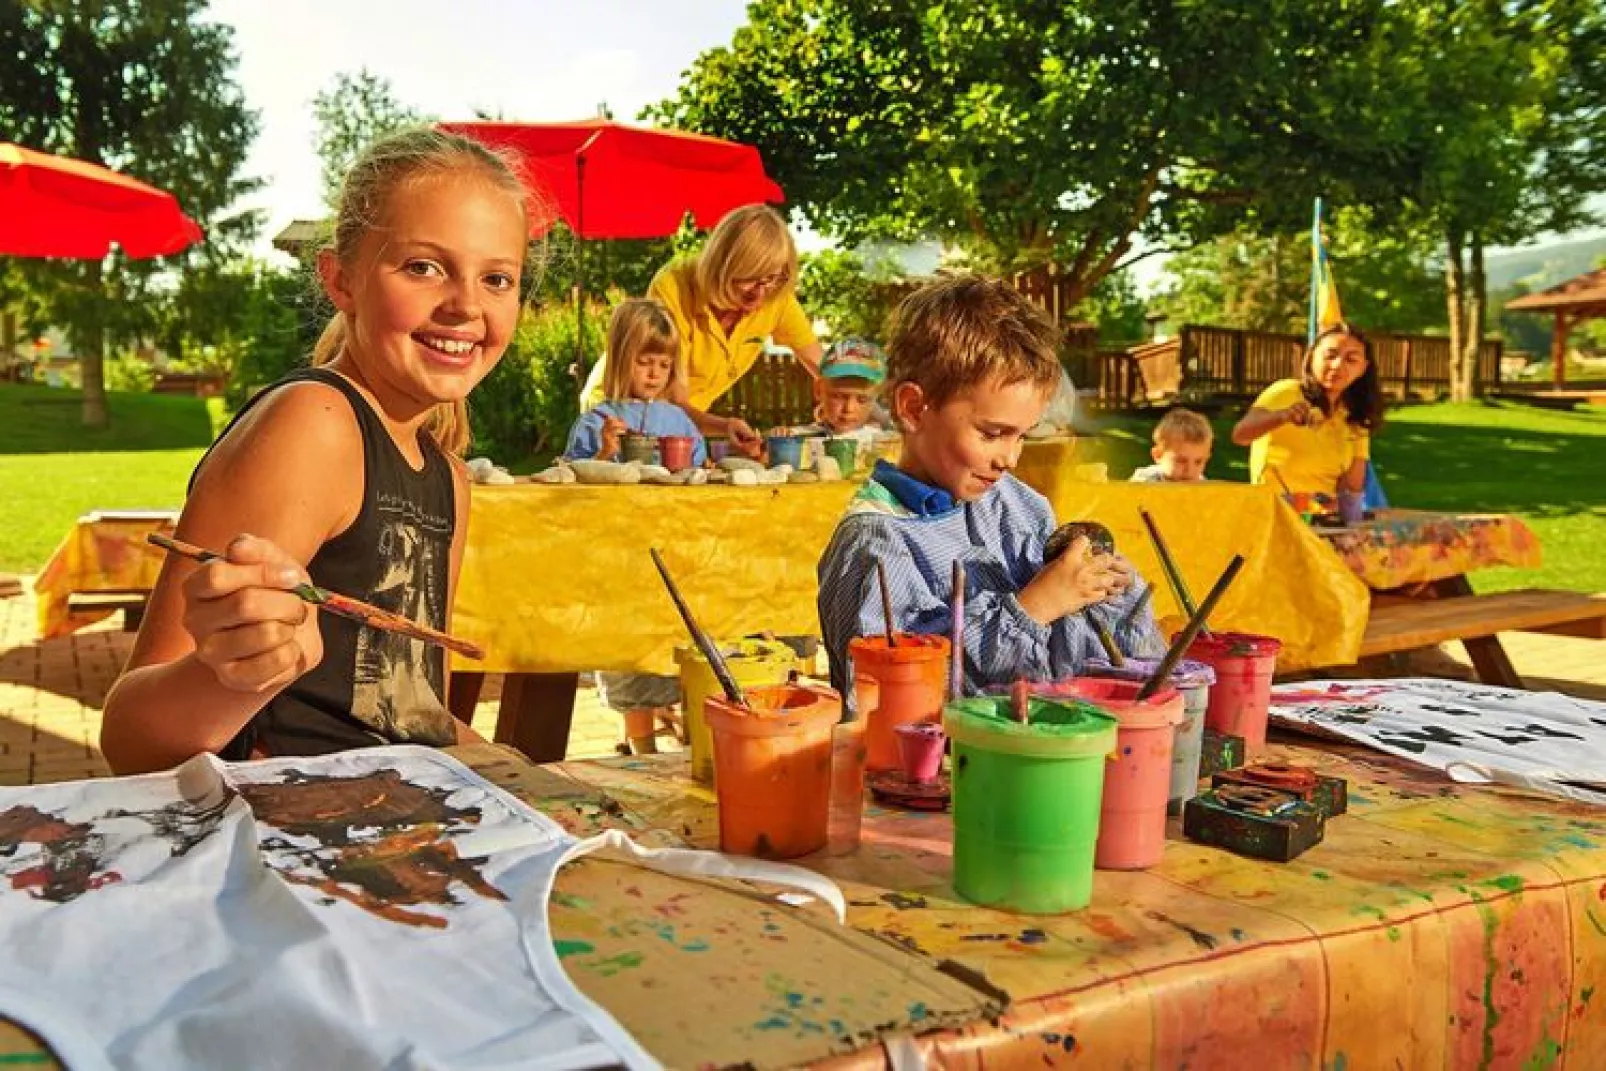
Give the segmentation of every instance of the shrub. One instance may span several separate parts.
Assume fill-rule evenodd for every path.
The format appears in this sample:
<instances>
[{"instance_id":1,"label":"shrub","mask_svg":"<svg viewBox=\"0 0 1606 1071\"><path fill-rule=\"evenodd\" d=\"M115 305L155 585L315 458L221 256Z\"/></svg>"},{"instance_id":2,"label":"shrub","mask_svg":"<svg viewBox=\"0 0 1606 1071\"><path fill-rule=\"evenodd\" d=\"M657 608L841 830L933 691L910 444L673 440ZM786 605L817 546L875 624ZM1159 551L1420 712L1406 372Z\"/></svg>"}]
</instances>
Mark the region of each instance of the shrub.
<instances>
[{"instance_id":1,"label":"shrub","mask_svg":"<svg viewBox=\"0 0 1606 1071\"><path fill-rule=\"evenodd\" d=\"M107 359L104 363L104 385L107 392L134 393L150 393L154 387L157 373L150 364L129 353L121 353Z\"/></svg>"},{"instance_id":2,"label":"shrub","mask_svg":"<svg viewBox=\"0 0 1606 1071\"><path fill-rule=\"evenodd\" d=\"M505 464L514 464L532 454L547 457L561 450L578 411L579 384L575 372L577 327L574 306L552 302L525 312L512 343L498 365L474 391L469 404L473 439L472 454L490 456ZM589 302L585 322L586 369L604 350L608 306Z\"/></svg>"}]
</instances>

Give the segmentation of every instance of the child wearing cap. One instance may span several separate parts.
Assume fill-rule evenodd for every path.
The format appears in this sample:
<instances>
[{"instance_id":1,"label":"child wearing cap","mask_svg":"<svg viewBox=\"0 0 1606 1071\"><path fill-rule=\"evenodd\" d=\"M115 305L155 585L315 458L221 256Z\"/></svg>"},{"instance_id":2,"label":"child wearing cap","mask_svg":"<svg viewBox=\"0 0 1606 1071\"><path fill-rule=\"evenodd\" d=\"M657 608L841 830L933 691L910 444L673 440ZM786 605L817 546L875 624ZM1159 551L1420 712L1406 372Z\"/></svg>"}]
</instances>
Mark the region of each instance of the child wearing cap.
<instances>
[{"instance_id":1,"label":"child wearing cap","mask_svg":"<svg viewBox=\"0 0 1606 1071\"><path fill-rule=\"evenodd\" d=\"M886 361L881 349L873 343L862 339L849 337L834 344L822 358L819 377L814 382L816 424L795 429L798 434L811 435L850 436L860 439L862 446L872 443L875 437L891 429L891 421L877 403L880 388L886 377Z\"/></svg>"}]
</instances>

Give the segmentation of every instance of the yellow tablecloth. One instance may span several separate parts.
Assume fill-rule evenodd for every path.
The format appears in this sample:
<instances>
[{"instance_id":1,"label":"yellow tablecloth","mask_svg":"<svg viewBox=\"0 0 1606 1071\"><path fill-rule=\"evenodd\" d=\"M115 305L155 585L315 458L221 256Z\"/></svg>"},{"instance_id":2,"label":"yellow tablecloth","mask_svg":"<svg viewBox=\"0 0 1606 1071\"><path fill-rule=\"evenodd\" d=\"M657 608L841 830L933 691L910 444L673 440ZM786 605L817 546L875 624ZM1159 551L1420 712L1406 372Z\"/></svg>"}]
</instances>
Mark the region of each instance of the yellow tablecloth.
<instances>
[{"instance_id":1,"label":"yellow tablecloth","mask_svg":"<svg viewBox=\"0 0 1606 1071\"><path fill-rule=\"evenodd\" d=\"M457 662L457 669L554 673L593 669L673 673L673 648L688 641L648 556L648 547L659 547L702 625L716 636L737 636L765 630L780 634L817 634L815 568L854 487L840 483L769 488L536 485L476 487L453 630L489 652L484 663ZM1279 664L1287 670L1353 663L1367 616L1367 589L1269 488L1225 483L1191 487L1145 484L1076 482L1067 463L1023 472L1052 501L1059 519L1095 518L1112 527L1120 549L1158 586L1156 611L1180 622L1136 510L1142 503L1165 532L1195 597L1201 598L1234 552L1245 554L1247 566L1211 620L1214 627L1275 635L1286 643Z\"/></svg>"},{"instance_id":2,"label":"yellow tablecloth","mask_svg":"<svg viewBox=\"0 0 1606 1071\"><path fill-rule=\"evenodd\" d=\"M1371 588L1382 590L1443 579L1498 565L1535 569L1541 565L1541 548L1538 539L1519 517L1500 514L1452 514L1407 510L1385 510L1373 519L1352 527L1318 529L1319 533L1332 545L1349 568Z\"/></svg>"},{"instance_id":3,"label":"yellow tablecloth","mask_svg":"<svg viewBox=\"0 0 1606 1071\"><path fill-rule=\"evenodd\" d=\"M40 635L46 639L66 635L106 617L112 611L68 612L68 602L73 593L148 592L154 585L163 563L163 555L147 544L146 536L154 531L171 534L178 514L155 511L148 514L121 516L89 515L80 519L41 570L35 582Z\"/></svg>"},{"instance_id":4,"label":"yellow tablecloth","mask_svg":"<svg viewBox=\"0 0 1606 1071\"><path fill-rule=\"evenodd\" d=\"M951 888L951 818L869 807L861 850L841 858L810 857L802 863L837 880L847 896L852 926L981 973L1013 1000L1002 1019L922 1036L918 1043L946 1067L1047 1066L1202 1068L1602 1068L1606 1058L1606 814L1585 804L1463 786L1391 758L1344 746L1272 745L1271 759L1309 764L1349 780L1350 813L1329 823L1324 842L1286 865L1251 860L1182 840L1173 820L1163 863L1146 872L1098 872L1090 908L1062 916L1028 917L977 908L959 899ZM565 764L560 769L620 803L632 819L711 847L718 839L712 795L688 783L680 755ZM806 993L799 1011L776 1028L783 1039L829 1028L809 1015ZM715 1015L704 1026L710 1039L751 1026ZM596 965L577 957L566 962L581 988L589 988ZM571 914L554 910L554 932L562 939ZM650 956L662 944L643 934L638 948ZM874 1052L844 1066L878 1066Z\"/></svg>"}]
</instances>

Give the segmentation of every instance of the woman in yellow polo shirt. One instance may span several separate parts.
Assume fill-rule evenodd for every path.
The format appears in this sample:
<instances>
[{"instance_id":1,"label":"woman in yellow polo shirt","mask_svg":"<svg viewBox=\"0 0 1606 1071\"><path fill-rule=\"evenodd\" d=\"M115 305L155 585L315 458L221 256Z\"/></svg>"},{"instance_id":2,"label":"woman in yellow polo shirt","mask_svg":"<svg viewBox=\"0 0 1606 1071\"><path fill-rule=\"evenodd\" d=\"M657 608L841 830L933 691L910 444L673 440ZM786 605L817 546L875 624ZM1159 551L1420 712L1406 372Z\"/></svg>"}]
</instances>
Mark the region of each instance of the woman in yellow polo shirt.
<instances>
[{"instance_id":1,"label":"woman in yellow polo shirt","mask_svg":"<svg viewBox=\"0 0 1606 1071\"><path fill-rule=\"evenodd\" d=\"M1266 388L1231 432L1234 444L1250 446L1250 480L1255 483L1282 481L1291 492L1336 496L1338 491L1363 491L1371 436L1382 424L1383 400L1378 375L1362 333L1342 322L1321 332L1306 353L1301 378L1280 380Z\"/></svg>"},{"instance_id":2,"label":"woman in yellow polo shirt","mask_svg":"<svg viewBox=\"0 0 1606 1071\"><path fill-rule=\"evenodd\" d=\"M698 255L667 264L654 278L646 295L664 304L680 332L682 372L671 384L668 400L682 407L705 435L727 436L736 447L754 452L762 440L744 420L716 416L706 411L747 372L770 343L788 347L813 376L818 376L822 349L795 295L798 263L795 245L782 216L766 205L752 205L734 210L721 219ZM583 404L595 405L590 383ZM605 380L592 372L598 387Z\"/></svg>"}]
</instances>

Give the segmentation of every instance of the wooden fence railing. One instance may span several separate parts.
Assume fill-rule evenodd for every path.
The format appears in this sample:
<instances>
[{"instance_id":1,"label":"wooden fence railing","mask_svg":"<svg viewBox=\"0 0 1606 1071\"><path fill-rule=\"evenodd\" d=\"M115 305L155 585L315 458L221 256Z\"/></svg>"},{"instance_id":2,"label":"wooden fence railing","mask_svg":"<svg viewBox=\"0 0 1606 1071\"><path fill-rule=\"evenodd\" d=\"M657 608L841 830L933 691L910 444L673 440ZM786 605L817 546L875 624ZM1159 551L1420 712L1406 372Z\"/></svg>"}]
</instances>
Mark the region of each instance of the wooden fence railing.
<instances>
[{"instance_id":1,"label":"wooden fence railing","mask_svg":"<svg viewBox=\"0 0 1606 1071\"><path fill-rule=\"evenodd\" d=\"M812 422L814 405L812 377L800 362L790 356L775 354L762 354L748 372L738 380L728 392L715 402L712 410L721 416L738 416L757 430Z\"/></svg>"}]
</instances>

